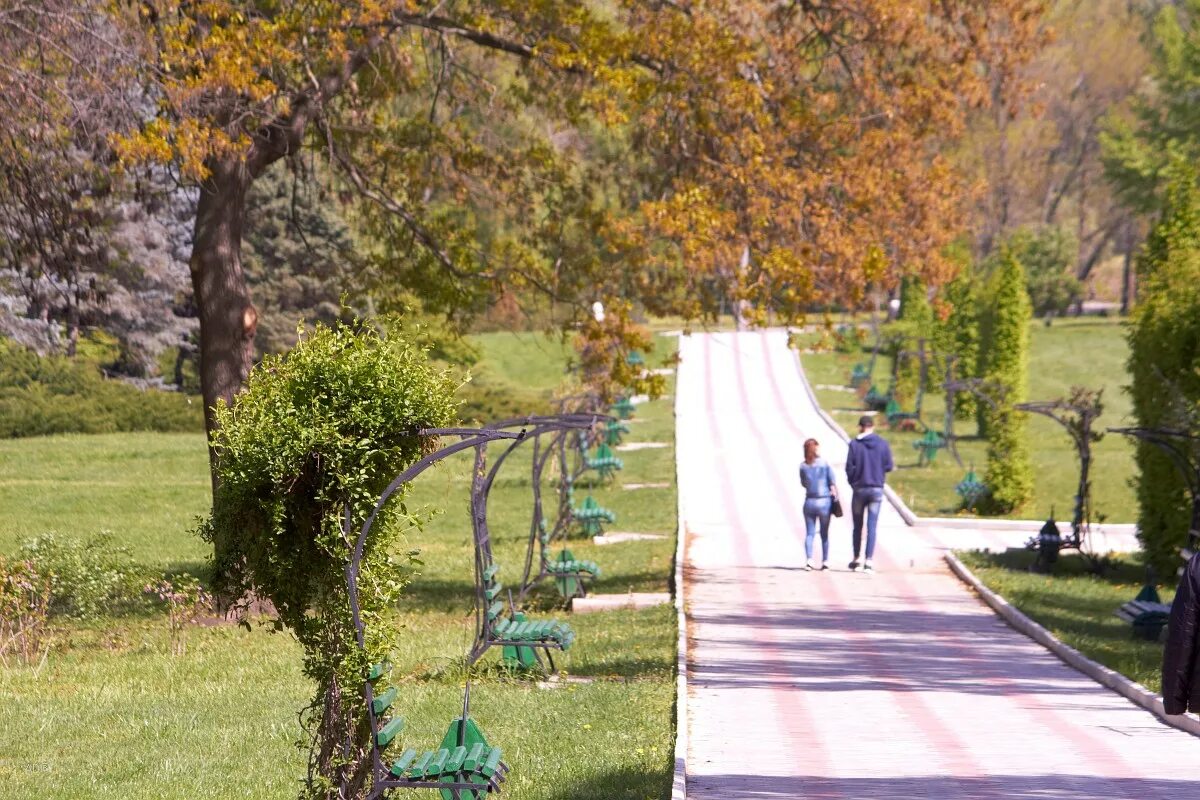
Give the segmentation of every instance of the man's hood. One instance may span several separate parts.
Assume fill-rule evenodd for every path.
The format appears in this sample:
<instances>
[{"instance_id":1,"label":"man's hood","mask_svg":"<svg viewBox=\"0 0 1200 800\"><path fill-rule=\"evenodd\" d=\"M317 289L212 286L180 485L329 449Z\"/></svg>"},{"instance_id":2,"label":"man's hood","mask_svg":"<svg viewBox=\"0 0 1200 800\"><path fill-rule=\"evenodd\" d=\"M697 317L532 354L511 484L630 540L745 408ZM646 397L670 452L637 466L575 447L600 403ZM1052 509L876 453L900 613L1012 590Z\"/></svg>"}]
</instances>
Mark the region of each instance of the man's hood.
<instances>
[{"instance_id":1,"label":"man's hood","mask_svg":"<svg viewBox=\"0 0 1200 800\"><path fill-rule=\"evenodd\" d=\"M883 442L882 438L877 435L873 432L868 432L857 437L857 441L861 443L867 450L875 450L882 447Z\"/></svg>"}]
</instances>

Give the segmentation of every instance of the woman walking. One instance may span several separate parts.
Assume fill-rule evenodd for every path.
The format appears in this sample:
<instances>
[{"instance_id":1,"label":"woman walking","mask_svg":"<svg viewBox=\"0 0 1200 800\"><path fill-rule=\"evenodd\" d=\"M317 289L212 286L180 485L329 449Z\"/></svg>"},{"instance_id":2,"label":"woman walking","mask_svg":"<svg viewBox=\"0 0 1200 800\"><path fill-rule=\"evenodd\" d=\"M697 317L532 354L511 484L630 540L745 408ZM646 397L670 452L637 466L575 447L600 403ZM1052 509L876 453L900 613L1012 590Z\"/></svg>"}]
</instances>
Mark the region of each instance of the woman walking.
<instances>
[{"instance_id":1,"label":"woman walking","mask_svg":"<svg viewBox=\"0 0 1200 800\"><path fill-rule=\"evenodd\" d=\"M822 548L821 570L827 570L830 552L828 536L832 506L837 494L833 472L828 463L819 456L819 442L811 438L804 441L804 462L800 467L800 479L806 493L803 509L806 528L805 548L806 554L806 570L813 570L818 568L813 559L814 539L819 525Z\"/></svg>"}]
</instances>

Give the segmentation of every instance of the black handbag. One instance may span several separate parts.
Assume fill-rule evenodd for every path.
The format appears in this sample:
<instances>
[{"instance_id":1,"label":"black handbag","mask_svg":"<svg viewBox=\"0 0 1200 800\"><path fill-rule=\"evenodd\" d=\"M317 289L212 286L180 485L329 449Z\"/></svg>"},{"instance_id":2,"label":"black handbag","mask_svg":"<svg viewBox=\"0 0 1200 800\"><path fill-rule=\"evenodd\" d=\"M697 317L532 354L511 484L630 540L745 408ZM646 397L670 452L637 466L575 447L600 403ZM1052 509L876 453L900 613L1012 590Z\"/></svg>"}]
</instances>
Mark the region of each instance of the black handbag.
<instances>
[{"instance_id":1,"label":"black handbag","mask_svg":"<svg viewBox=\"0 0 1200 800\"><path fill-rule=\"evenodd\" d=\"M842 517L844 512L839 498L835 496L832 498L831 507L831 512L834 517Z\"/></svg>"}]
</instances>

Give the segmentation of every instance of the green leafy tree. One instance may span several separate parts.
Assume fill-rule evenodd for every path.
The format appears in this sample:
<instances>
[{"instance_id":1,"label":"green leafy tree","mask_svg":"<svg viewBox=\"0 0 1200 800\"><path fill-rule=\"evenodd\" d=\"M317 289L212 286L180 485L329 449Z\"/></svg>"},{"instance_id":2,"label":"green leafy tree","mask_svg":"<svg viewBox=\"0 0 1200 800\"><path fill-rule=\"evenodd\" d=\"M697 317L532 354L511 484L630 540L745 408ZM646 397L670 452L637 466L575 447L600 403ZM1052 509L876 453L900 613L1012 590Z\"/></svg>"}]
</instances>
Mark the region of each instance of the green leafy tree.
<instances>
[{"instance_id":1,"label":"green leafy tree","mask_svg":"<svg viewBox=\"0 0 1200 800\"><path fill-rule=\"evenodd\" d=\"M1129 334L1130 352L1128 366L1132 381L1130 387L1134 414L1140 427L1190 427L1186 414L1179 414L1179 406L1194 408L1200 397L1200 202L1192 169L1181 167L1165 193L1166 200L1160 221L1155 226L1138 261L1139 302L1133 313ZM1139 442L1136 453L1137 466L1136 487L1139 504L1138 531L1149 562L1162 577L1173 575L1178 563L1177 549L1185 543L1190 519L1190 505L1186 486L1169 458L1151 444Z\"/></svg>"},{"instance_id":2,"label":"green leafy tree","mask_svg":"<svg viewBox=\"0 0 1200 800\"><path fill-rule=\"evenodd\" d=\"M358 648L344 579L353 541L343 536L342 523L348 508L351 528L357 532L390 480L433 448L436 442L413 433L420 428L443 426L455 419L454 382L430 365L423 351L405 341L339 324L306 332L288 356L269 356L251 372L246 389L231 406L221 402L214 409L220 424L213 438L219 481L211 517L201 528L201 535L213 545L217 590L231 597L251 595L271 601L282 623L304 647L304 673L315 685L314 697L302 718L310 732L308 797L360 798L369 776L363 755L370 741L361 689L366 667L385 658L397 636L392 609L405 582L408 563L393 556L401 525L418 523L403 507L403 491L384 507L365 546L358 598L366 628L365 650Z\"/></svg>"},{"instance_id":3,"label":"green leafy tree","mask_svg":"<svg viewBox=\"0 0 1200 800\"><path fill-rule=\"evenodd\" d=\"M1024 228L1013 234L1006 243L1025 270L1027 288L1034 313L1039 314L1055 313L1061 314L1078 298L1082 287L1072 272L1078 256L1078 244L1072 235L1057 225L1038 228Z\"/></svg>"},{"instance_id":4,"label":"green leafy tree","mask_svg":"<svg viewBox=\"0 0 1200 800\"><path fill-rule=\"evenodd\" d=\"M1027 399L1029 330L1032 311L1027 291L1024 269L1012 251L1006 248L1000 252L998 270L993 279L988 330L988 349L985 379L1001 389L1003 397L995 408L982 403L987 443L987 462L985 480L989 493L983 508L994 513L1006 513L1022 506L1031 498L1033 485L1032 470L1026 438L1026 422L1023 414L1015 411L1012 406Z\"/></svg>"},{"instance_id":5,"label":"green leafy tree","mask_svg":"<svg viewBox=\"0 0 1200 800\"><path fill-rule=\"evenodd\" d=\"M1138 211L1151 212L1162 208L1169 169L1174 161L1197 162L1200 158L1200 106L1195 101L1195 87L1200 75L1200 0L1180 0L1175 3L1164 4L1154 20L1150 34L1151 57L1150 82L1134 102L1131 117L1112 115L1100 139L1106 175L1125 204Z\"/></svg>"}]
</instances>

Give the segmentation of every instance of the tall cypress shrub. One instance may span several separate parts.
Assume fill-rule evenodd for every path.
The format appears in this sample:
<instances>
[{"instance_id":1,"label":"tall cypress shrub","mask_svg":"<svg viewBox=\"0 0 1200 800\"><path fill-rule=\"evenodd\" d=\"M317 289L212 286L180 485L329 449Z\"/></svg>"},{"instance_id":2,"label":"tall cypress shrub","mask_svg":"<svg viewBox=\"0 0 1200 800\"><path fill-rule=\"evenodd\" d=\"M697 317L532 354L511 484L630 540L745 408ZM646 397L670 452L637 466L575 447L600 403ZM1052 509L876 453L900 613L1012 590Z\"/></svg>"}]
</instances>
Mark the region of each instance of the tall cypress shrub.
<instances>
[{"instance_id":1,"label":"tall cypress shrub","mask_svg":"<svg viewBox=\"0 0 1200 800\"><path fill-rule=\"evenodd\" d=\"M1128 336L1130 351L1128 364L1133 412L1140 427L1190 427L1189 414L1179 414L1180 405L1194 407L1200 400L1200 256L1200 205L1194 173L1177 169L1168 189L1162 217L1151 233L1137 263L1139 302L1133 313ZM1179 564L1178 549L1186 543L1190 517L1190 501L1184 482L1169 458L1154 446L1139 442L1136 452L1137 475L1135 481L1139 505L1138 528L1147 561L1163 579L1174 575Z\"/></svg>"},{"instance_id":2,"label":"tall cypress shrub","mask_svg":"<svg viewBox=\"0 0 1200 800\"><path fill-rule=\"evenodd\" d=\"M935 335L935 345L939 353L954 356L954 378L959 379L978 377L980 364L980 320L977 290L973 277L965 271L945 286L942 292L943 301L950 307L949 315L938 325ZM973 418L976 412L976 397L969 392L957 392L954 399L956 418L965 421Z\"/></svg>"},{"instance_id":3,"label":"tall cypress shrub","mask_svg":"<svg viewBox=\"0 0 1200 800\"><path fill-rule=\"evenodd\" d=\"M992 301L989 317L989 342L986 379L1003 388L1004 400L995 408L981 403L986 422L987 460L985 481L990 494L983 508L992 513L1005 513L1020 507L1031 499L1033 486L1032 471L1026 439L1026 422L1023 414L1014 411L1012 406L1027 399L1029 330L1033 310L1027 292L1024 270L1012 251L1005 248L1000 255L991 295Z\"/></svg>"}]
</instances>

